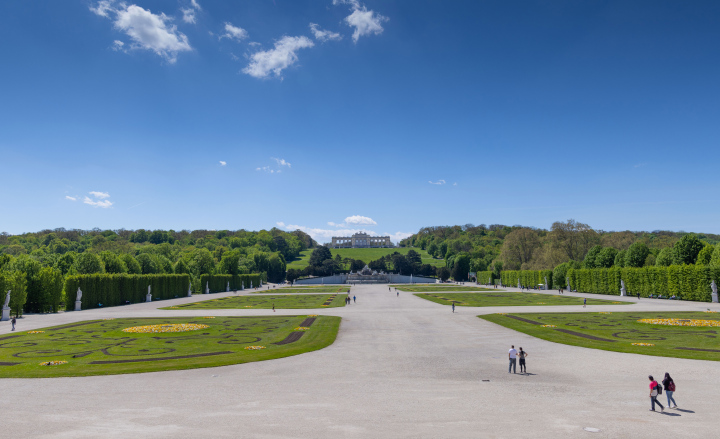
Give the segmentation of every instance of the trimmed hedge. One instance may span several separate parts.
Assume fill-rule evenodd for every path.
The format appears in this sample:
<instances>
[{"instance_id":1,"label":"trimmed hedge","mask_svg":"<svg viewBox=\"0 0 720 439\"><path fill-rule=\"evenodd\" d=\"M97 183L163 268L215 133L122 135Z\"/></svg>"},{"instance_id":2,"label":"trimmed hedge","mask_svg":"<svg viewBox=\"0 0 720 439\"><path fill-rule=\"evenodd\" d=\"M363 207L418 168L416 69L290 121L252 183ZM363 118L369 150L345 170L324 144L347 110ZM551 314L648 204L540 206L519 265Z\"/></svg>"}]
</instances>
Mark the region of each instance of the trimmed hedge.
<instances>
[{"instance_id":1,"label":"trimmed hedge","mask_svg":"<svg viewBox=\"0 0 720 439\"><path fill-rule=\"evenodd\" d=\"M620 295L621 279L624 281L628 295L635 296L639 293L641 297L647 297L652 294L667 296L675 296L682 300L689 300L711 302L711 289L710 285L713 279L720 284L720 267L713 267L701 265L673 265L666 267L619 268L581 269L568 269L568 275L572 289L586 293Z\"/></svg>"},{"instance_id":2,"label":"trimmed hedge","mask_svg":"<svg viewBox=\"0 0 720 439\"><path fill-rule=\"evenodd\" d=\"M196 293L205 293L206 284L210 288L210 293L225 292L227 287L227 283L230 282L230 291L240 290L244 282L244 288L250 288L251 281L254 288L260 284L260 281L266 282L265 277L265 273L257 273L255 274L243 274L237 275L221 274L209 275L205 274L200 276L200 291L196 291Z\"/></svg>"},{"instance_id":3,"label":"trimmed hedge","mask_svg":"<svg viewBox=\"0 0 720 439\"><path fill-rule=\"evenodd\" d=\"M509 270L501 272L501 280L503 285L510 287L516 287L519 279L522 286L527 287L532 287L541 284L545 284L545 277L547 277L548 290L553 284L552 274L553 274L552 270Z\"/></svg>"},{"instance_id":4,"label":"trimmed hedge","mask_svg":"<svg viewBox=\"0 0 720 439\"><path fill-rule=\"evenodd\" d=\"M153 300L160 300L186 296L190 281L190 276L186 274L153 275L107 274L71 275L65 281L64 289L66 300L66 310L73 310L75 305L75 299L78 286L82 291L82 309L98 308L101 303L103 307L123 305L128 301L132 303L145 302L148 286L151 286L151 292Z\"/></svg>"},{"instance_id":5,"label":"trimmed hedge","mask_svg":"<svg viewBox=\"0 0 720 439\"><path fill-rule=\"evenodd\" d=\"M483 271L479 272L476 272L476 278L479 284L487 284L489 280L491 284L493 279L494 281L493 271Z\"/></svg>"}]
</instances>

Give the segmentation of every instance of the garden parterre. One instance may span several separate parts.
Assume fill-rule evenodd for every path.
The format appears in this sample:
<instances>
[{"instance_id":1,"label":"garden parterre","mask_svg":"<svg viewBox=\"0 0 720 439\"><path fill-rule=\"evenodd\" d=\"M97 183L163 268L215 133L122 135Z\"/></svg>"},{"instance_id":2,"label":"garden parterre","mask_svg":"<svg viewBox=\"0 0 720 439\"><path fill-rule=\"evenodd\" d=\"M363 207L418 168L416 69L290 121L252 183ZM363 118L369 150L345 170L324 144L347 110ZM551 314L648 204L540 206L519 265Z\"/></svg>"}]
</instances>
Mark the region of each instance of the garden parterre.
<instances>
[{"instance_id":1,"label":"garden parterre","mask_svg":"<svg viewBox=\"0 0 720 439\"><path fill-rule=\"evenodd\" d=\"M485 293L447 293L441 292L414 294L421 298L445 305L451 305L453 302L457 306L488 307L493 306L545 306L572 305L583 306L583 298L572 296L531 293L511 292L499 292L495 290L493 292ZM629 305L633 302L621 302L590 298L586 300L588 305Z\"/></svg>"},{"instance_id":2,"label":"garden parterre","mask_svg":"<svg viewBox=\"0 0 720 439\"><path fill-rule=\"evenodd\" d=\"M271 309L274 305L276 309L307 309L329 307L340 307L345 306L345 293L338 294L309 294L287 295L250 295L229 296L181 305L172 308L173 310L179 309ZM171 309L169 307L160 309Z\"/></svg>"}]
</instances>

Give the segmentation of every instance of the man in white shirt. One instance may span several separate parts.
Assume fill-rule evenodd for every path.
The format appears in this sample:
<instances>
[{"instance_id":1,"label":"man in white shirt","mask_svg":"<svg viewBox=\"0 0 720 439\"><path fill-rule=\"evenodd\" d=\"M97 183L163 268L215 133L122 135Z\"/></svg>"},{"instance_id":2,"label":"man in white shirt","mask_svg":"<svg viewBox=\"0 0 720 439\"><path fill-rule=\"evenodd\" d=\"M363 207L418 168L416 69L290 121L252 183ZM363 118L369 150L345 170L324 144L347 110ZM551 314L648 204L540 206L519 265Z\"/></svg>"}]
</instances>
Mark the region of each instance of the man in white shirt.
<instances>
[{"instance_id":1,"label":"man in white shirt","mask_svg":"<svg viewBox=\"0 0 720 439\"><path fill-rule=\"evenodd\" d=\"M516 362L517 352L514 347L514 345L512 345L510 350L509 351L509 369L508 374L512 370L514 374L516 370Z\"/></svg>"}]
</instances>

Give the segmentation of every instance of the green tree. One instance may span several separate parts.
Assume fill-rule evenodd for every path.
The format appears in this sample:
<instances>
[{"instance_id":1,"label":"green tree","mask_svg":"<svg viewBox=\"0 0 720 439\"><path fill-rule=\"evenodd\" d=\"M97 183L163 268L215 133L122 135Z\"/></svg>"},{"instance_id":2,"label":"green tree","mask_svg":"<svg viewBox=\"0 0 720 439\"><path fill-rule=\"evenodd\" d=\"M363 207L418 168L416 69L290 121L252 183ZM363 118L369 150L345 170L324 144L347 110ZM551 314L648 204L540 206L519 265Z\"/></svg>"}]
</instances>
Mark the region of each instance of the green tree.
<instances>
[{"instance_id":1,"label":"green tree","mask_svg":"<svg viewBox=\"0 0 720 439\"><path fill-rule=\"evenodd\" d=\"M451 272L452 276L455 281L467 281L468 275L470 268L470 259L468 255L464 253L462 253L455 256L453 267Z\"/></svg>"},{"instance_id":2,"label":"green tree","mask_svg":"<svg viewBox=\"0 0 720 439\"><path fill-rule=\"evenodd\" d=\"M323 262L328 259L332 258L330 249L325 246L320 246L313 250L310 257L309 262L310 266L322 266Z\"/></svg>"},{"instance_id":3,"label":"green tree","mask_svg":"<svg viewBox=\"0 0 720 439\"><path fill-rule=\"evenodd\" d=\"M441 267L437 269L437 275L443 283L444 282L448 280L446 279L449 279L451 274L449 269L446 267Z\"/></svg>"},{"instance_id":4,"label":"green tree","mask_svg":"<svg viewBox=\"0 0 720 439\"><path fill-rule=\"evenodd\" d=\"M61 271L62 275L67 275L74 265L76 253L74 252L69 252L64 254L59 258L55 261L54 267Z\"/></svg>"},{"instance_id":5,"label":"green tree","mask_svg":"<svg viewBox=\"0 0 720 439\"><path fill-rule=\"evenodd\" d=\"M628 267L635 268L643 267L647 258L650 253L649 249L645 243L639 241L632 244L625 254L625 263L624 267Z\"/></svg>"},{"instance_id":6,"label":"green tree","mask_svg":"<svg viewBox=\"0 0 720 439\"><path fill-rule=\"evenodd\" d=\"M273 253L270 257L268 261L268 265L267 276L269 282L276 283L280 283L284 281L286 273L286 264L284 258L281 253Z\"/></svg>"},{"instance_id":7,"label":"green tree","mask_svg":"<svg viewBox=\"0 0 720 439\"><path fill-rule=\"evenodd\" d=\"M596 268L611 268L614 264L616 256L618 252L617 250L611 247L605 247L599 252L595 258L594 264Z\"/></svg>"},{"instance_id":8,"label":"green tree","mask_svg":"<svg viewBox=\"0 0 720 439\"><path fill-rule=\"evenodd\" d=\"M221 260L217 268L218 273L226 274L235 275L239 274L239 265L241 254L236 250L233 250L224 252Z\"/></svg>"},{"instance_id":9,"label":"green tree","mask_svg":"<svg viewBox=\"0 0 720 439\"><path fill-rule=\"evenodd\" d=\"M73 271L78 274L89 274L104 273L104 267L102 261L98 255L91 253L85 252L77 255L74 262L73 267Z\"/></svg>"},{"instance_id":10,"label":"green tree","mask_svg":"<svg viewBox=\"0 0 720 439\"><path fill-rule=\"evenodd\" d=\"M594 245L588 252L585 257L583 261L583 267L587 269L598 268L597 262L596 260L599 254L602 252L603 248L601 245Z\"/></svg>"},{"instance_id":11,"label":"green tree","mask_svg":"<svg viewBox=\"0 0 720 439\"><path fill-rule=\"evenodd\" d=\"M614 262L614 266L616 267L620 267L621 268L625 266L625 260L626 250L620 250L616 255Z\"/></svg>"},{"instance_id":12,"label":"green tree","mask_svg":"<svg viewBox=\"0 0 720 439\"><path fill-rule=\"evenodd\" d=\"M44 307L51 309L53 313L58 313L59 305L62 300L63 284L63 276L60 270L49 267L43 267L39 273L39 278L43 293Z\"/></svg>"},{"instance_id":13,"label":"green tree","mask_svg":"<svg viewBox=\"0 0 720 439\"><path fill-rule=\"evenodd\" d=\"M213 274L215 270L215 263L212 255L208 249L202 248L193 250L189 266L191 272L196 278L203 274Z\"/></svg>"},{"instance_id":14,"label":"green tree","mask_svg":"<svg viewBox=\"0 0 720 439\"><path fill-rule=\"evenodd\" d=\"M718 243L715 247L714 252L713 250L712 256L710 261L710 265L716 267L720 266L720 243Z\"/></svg>"},{"instance_id":15,"label":"green tree","mask_svg":"<svg viewBox=\"0 0 720 439\"><path fill-rule=\"evenodd\" d=\"M143 253L139 255L136 258L141 268L141 274L147 275L148 274L155 274L159 273L160 269L155 259L149 253Z\"/></svg>"},{"instance_id":16,"label":"green tree","mask_svg":"<svg viewBox=\"0 0 720 439\"><path fill-rule=\"evenodd\" d=\"M142 274L142 268L136 259L132 255L128 254L121 254L120 258L126 266L127 272L129 274Z\"/></svg>"},{"instance_id":17,"label":"green tree","mask_svg":"<svg viewBox=\"0 0 720 439\"><path fill-rule=\"evenodd\" d=\"M670 246L662 249L656 258L656 266L660 267L664 267L672 265L673 261L673 250Z\"/></svg>"},{"instance_id":18,"label":"green tree","mask_svg":"<svg viewBox=\"0 0 720 439\"><path fill-rule=\"evenodd\" d=\"M176 263L173 270L175 274L190 274L190 270L186 262L181 257Z\"/></svg>"},{"instance_id":19,"label":"green tree","mask_svg":"<svg viewBox=\"0 0 720 439\"><path fill-rule=\"evenodd\" d=\"M438 246L433 242L431 243L430 243L427 249L428 254L433 257L436 257L437 251L438 253Z\"/></svg>"},{"instance_id":20,"label":"green tree","mask_svg":"<svg viewBox=\"0 0 720 439\"><path fill-rule=\"evenodd\" d=\"M114 274L121 273L127 273L127 267L121 258L116 254L109 251L104 251L100 253L100 257L102 261L105 268L105 272Z\"/></svg>"},{"instance_id":21,"label":"green tree","mask_svg":"<svg viewBox=\"0 0 720 439\"><path fill-rule=\"evenodd\" d=\"M692 234L689 234L682 237L673 247L673 263L676 265L689 264L694 264L700 251L701 251L705 244Z\"/></svg>"},{"instance_id":22,"label":"green tree","mask_svg":"<svg viewBox=\"0 0 720 439\"><path fill-rule=\"evenodd\" d=\"M409 263L414 265L418 265L422 264L422 259L420 254L414 250L409 250L406 256L406 259L407 257Z\"/></svg>"},{"instance_id":23,"label":"green tree","mask_svg":"<svg viewBox=\"0 0 720 439\"><path fill-rule=\"evenodd\" d=\"M11 312L18 316L20 316L27 299L27 282L25 274L19 271L11 270L0 272L0 290L4 293L11 290L10 304ZM2 298L4 304L5 295L3 293Z\"/></svg>"},{"instance_id":24,"label":"green tree","mask_svg":"<svg viewBox=\"0 0 720 439\"><path fill-rule=\"evenodd\" d=\"M168 258L163 255L155 255L154 259L158 268L158 273L169 274L173 274L173 267L172 263Z\"/></svg>"},{"instance_id":25,"label":"green tree","mask_svg":"<svg viewBox=\"0 0 720 439\"><path fill-rule=\"evenodd\" d=\"M15 271L21 273L25 278L25 294L24 307L26 312L44 312L47 301L40 278L41 265L38 261L27 255L23 254L18 256L14 259L9 267L9 271Z\"/></svg>"},{"instance_id":26,"label":"green tree","mask_svg":"<svg viewBox=\"0 0 720 439\"><path fill-rule=\"evenodd\" d=\"M698 254L698 258L697 256L696 264L701 265L709 265L712 258L712 255L715 249L712 245L705 245L702 250Z\"/></svg>"}]
</instances>

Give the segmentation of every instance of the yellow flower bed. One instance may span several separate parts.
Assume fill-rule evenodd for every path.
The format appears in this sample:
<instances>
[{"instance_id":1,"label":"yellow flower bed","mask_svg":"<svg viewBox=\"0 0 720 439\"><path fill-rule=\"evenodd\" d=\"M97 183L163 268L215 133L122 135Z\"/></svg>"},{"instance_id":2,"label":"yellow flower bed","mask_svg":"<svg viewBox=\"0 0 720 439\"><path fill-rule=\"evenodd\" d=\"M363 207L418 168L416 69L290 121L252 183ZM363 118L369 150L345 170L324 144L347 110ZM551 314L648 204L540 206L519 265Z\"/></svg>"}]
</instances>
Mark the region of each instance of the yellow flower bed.
<instances>
[{"instance_id":1,"label":"yellow flower bed","mask_svg":"<svg viewBox=\"0 0 720 439\"><path fill-rule=\"evenodd\" d=\"M547 324L546 325L542 325L542 327L550 328L554 328L558 326L555 325Z\"/></svg>"},{"instance_id":2,"label":"yellow flower bed","mask_svg":"<svg viewBox=\"0 0 720 439\"><path fill-rule=\"evenodd\" d=\"M599 314L611 314L611 312L599 312Z\"/></svg>"},{"instance_id":3,"label":"yellow flower bed","mask_svg":"<svg viewBox=\"0 0 720 439\"><path fill-rule=\"evenodd\" d=\"M611 303L616 304L620 304L624 302L619 301L614 301Z\"/></svg>"},{"instance_id":4,"label":"yellow flower bed","mask_svg":"<svg viewBox=\"0 0 720 439\"><path fill-rule=\"evenodd\" d=\"M309 315L306 316L310 317L316 317L319 315L313 314Z\"/></svg>"},{"instance_id":5,"label":"yellow flower bed","mask_svg":"<svg viewBox=\"0 0 720 439\"><path fill-rule=\"evenodd\" d=\"M265 349L265 346L248 346L243 349L247 350L256 350Z\"/></svg>"},{"instance_id":6,"label":"yellow flower bed","mask_svg":"<svg viewBox=\"0 0 720 439\"><path fill-rule=\"evenodd\" d=\"M507 313L496 313L494 314L501 315L507 315Z\"/></svg>"},{"instance_id":7,"label":"yellow flower bed","mask_svg":"<svg viewBox=\"0 0 720 439\"><path fill-rule=\"evenodd\" d=\"M297 327L293 329L296 331L306 331L310 329L309 327Z\"/></svg>"},{"instance_id":8,"label":"yellow flower bed","mask_svg":"<svg viewBox=\"0 0 720 439\"><path fill-rule=\"evenodd\" d=\"M164 324L140 326L126 328L122 330L123 332L134 333L159 333L184 332L198 330L208 328L208 325L186 323L188 324Z\"/></svg>"},{"instance_id":9,"label":"yellow flower bed","mask_svg":"<svg viewBox=\"0 0 720 439\"><path fill-rule=\"evenodd\" d=\"M43 333L46 331L37 330L39 331L28 331L27 334L34 334Z\"/></svg>"},{"instance_id":10,"label":"yellow flower bed","mask_svg":"<svg viewBox=\"0 0 720 439\"><path fill-rule=\"evenodd\" d=\"M249 306L245 306L245 308L251 308L254 306L247 305Z\"/></svg>"},{"instance_id":11,"label":"yellow flower bed","mask_svg":"<svg viewBox=\"0 0 720 439\"><path fill-rule=\"evenodd\" d=\"M69 362L62 360L56 360L54 361L50 361L39 363L39 365L44 366L51 366L65 364Z\"/></svg>"},{"instance_id":12,"label":"yellow flower bed","mask_svg":"<svg viewBox=\"0 0 720 439\"><path fill-rule=\"evenodd\" d=\"M632 343L632 345L637 346L647 346L645 347L655 346L654 344L648 343Z\"/></svg>"},{"instance_id":13,"label":"yellow flower bed","mask_svg":"<svg viewBox=\"0 0 720 439\"><path fill-rule=\"evenodd\" d=\"M703 312L707 313L717 313L717 311L713 311L708 310Z\"/></svg>"},{"instance_id":14,"label":"yellow flower bed","mask_svg":"<svg viewBox=\"0 0 720 439\"><path fill-rule=\"evenodd\" d=\"M213 316L206 316L201 318L210 319L215 319L215 317Z\"/></svg>"},{"instance_id":15,"label":"yellow flower bed","mask_svg":"<svg viewBox=\"0 0 720 439\"><path fill-rule=\"evenodd\" d=\"M113 320L114 320L114 318L103 318L105 319L101 319L106 321Z\"/></svg>"},{"instance_id":16,"label":"yellow flower bed","mask_svg":"<svg viewBox=\"0 0 720 439\"><path fill-rule=\"evenodd\" d=\"M641 323L664 325L675 326L709 327L720 327L720 320L712 320L690 319L641 319L637 321Z\"/></svg>"}]
</instances>

